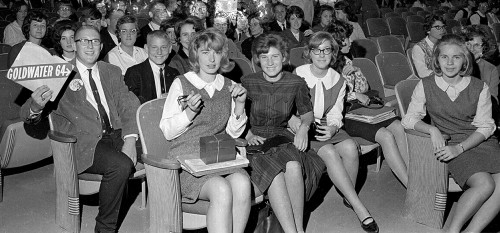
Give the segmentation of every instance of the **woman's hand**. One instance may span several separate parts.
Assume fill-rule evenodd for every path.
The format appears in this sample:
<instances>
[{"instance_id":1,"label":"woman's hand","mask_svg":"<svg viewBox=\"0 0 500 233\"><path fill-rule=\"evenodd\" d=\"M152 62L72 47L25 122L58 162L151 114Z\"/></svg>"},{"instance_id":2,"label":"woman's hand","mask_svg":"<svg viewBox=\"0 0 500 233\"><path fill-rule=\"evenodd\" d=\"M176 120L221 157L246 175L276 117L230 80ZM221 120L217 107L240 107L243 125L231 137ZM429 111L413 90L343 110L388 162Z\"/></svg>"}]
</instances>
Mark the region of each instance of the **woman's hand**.
<instances>
[{"instance_id":1,"label":"woman's hand","mask_svg":"<svg viewBox=\"0 0 500 233\"><path fill-rule=\"evenodd\" d=\"M359 70L359 68L351 65L348 65L344 66L344 67L342 71L342 74L345 76L352 74L354 72L355 72Z\"/></svg>"},{"instance_id":2,"label":"woman's hand","mask_svg":"<svg viewBox=\"0 0 500 233\"><path fill-rule=\"evenodd\" d=\"M320 135L315 136L316 140L321 141L325 141L331 139L338 131L338 127L336 126L327 126L317 125L316 128L316 133L317 131Z\"/></svg>"},{"instance_id":3,"label":"woman's hand","mask_svg":"<svg viewBox=\"0 0 500 233\"><path fill-rule=\"evenodd\" d=\"M304 36L307 37L313 34L314 33L311 29L308 29L304 32Z\"/></svg>"},{"instance_id":4,"label":"woman's hand","mask_svg":"<svg viewBox=\"0 0 500 233\"><path fill-rule=\"evenodd\" d=\"M249 131L246 136L245 138L247 141L249 145L259 145L263 144L266 139L266 138L261 137L257 135L255 135L250 131Z\"/></svg>"},{"instance_id":5,"label":"woman's hand","mask_svg":"<svg viewBox=\"0 0 500 233\"><path fill-rule=\"evenodd\" d=\"M195 94L194 91L190 91L192 92L188 95L184 101L186 102L187 106L192 112L196 113L200 112L202 107L203 107L202 102L201 95L198 93Z\"/></svg>"},{"instance_id":6,"label":"woman's hand","mask_svg":"<svg viewBox=\"0 0 500 233\"><path fill-rule=\"evenodd\" d=\"M355 93L356 98L361 104L366 106L369 105L370 101L370 99L367 95L360 93Z\"/></svg>"},{"instance_id":7,"label":"woman's hand","mask_svg":"<svg viewBox=\"0 0 500 233\"><path fill-rule=\"evenodd\" d=\"M461 150L460 146L456 145L453 146L446 146L442 148L443 149L436 153L435 154L436 157L439 161L443 162L447 162L455 158L459 155L461 154Z\"/></svg>"},{"instance_id":8,"label":"woman's hand","mask_svg":"<svg viewBox=\"0 0 500 233\"><path fill-rule=\"evenodd\" d=\"M308 127L300 127L296 134L294 138L294 144L297 149L302 152L306 150L308 145Z\"/></svg>"},{"instance_id":9,"label":"woman's hand","mask_svg":"<svg viewBox=\"0 0 500 233\"><path fill-rule=\"evenodd\" d=\"M445 146L445 141L440 131L436 127L432 127L429 131L431 138L431 140L433 145L434 153L436 154L443 150Z\"/></svg>"},{"instance_id":10,"label":"woman's hand","mask_svg":"<svg viewBox=\"0 0 500 233\"><path fill-rule=\"evenodd\" d=\"M230 93L231 91L231 97L238 103L243 103L244 105L246 98L247 94L247 90L240 84L236 83L233 83L229 88Z\"/></svg>"},{"instance_id":11,"label":"woman's hand","mask_svg":"<svg viewBox=\"0 0 500 233\"><path fill-rule=\"evenodd\" d=\"M298 117L294 115L293 115L288 122L288 124L293 133L297 133L300 127L301 123L301 119Z\"/></svg>"}]
</instances>

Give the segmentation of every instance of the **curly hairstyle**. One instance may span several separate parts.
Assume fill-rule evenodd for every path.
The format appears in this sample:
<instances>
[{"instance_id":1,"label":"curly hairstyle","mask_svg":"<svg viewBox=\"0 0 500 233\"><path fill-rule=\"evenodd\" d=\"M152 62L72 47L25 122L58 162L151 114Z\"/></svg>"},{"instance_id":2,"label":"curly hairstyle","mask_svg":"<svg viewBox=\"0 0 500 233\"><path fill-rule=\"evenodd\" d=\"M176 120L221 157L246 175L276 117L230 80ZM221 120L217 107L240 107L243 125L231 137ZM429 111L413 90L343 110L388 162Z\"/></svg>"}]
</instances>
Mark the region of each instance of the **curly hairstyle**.
<instances>
[{"instance_id":1,"label":"curly hairstyle","mask_svg":"<svg viewBox=\"0 0 500 233\"><path fill-rule=\"evenodd\" d=\"M48 18L46 15L39 11L30 11L27 15L25 19L21 28L24 36L28 39L30 38L29 34L32 21L41 22L46 21L44 22L48 23Z\"/></svg>"},{"instance_id":2,"label":"curly hairstyle","mask_svg":"<svg viewBox=\"0 0 500 233\"><path fill-rule=\"evenodd\" d=\"M27 9L29 9L29 7L26 2L22 1L15 1L12 6L10 10L15 13L19 12L21 10L22 6L26 6Z\"/></svg>"},{"instance_id":3,"label":"curly hairstyle","mask_svg":"<svg viewBox=\"0 0 500 233\"><path fill-rule=\"evenodd\" d=\"M326 32L331 33L332 36L340 48L344 43L345 39L349 38L353 31L353 26L350 24L341 20L333 19L332 23L328 26L325 29ZM341 73L344 66L345 66L346 60L345 54L339 53L339 54L335 63L332 67L338 72Z\"/></svg>"},{"instance_id":4,"label":"curly hairstyle","mask_svg":"<svg viewBox=\"0 0 500 233\"><path fill-rule=\"evenodd\" d=\"M270 48L273 47L279 50L284 58L288 60L289 49L287 41L280 36L276 34L262 34L255 38L252 45L252 56L255 63L259 66L261 65L259 59L258 60L259 55L266 53L268 53Z\"/></svg>"},{"instance_id":5,"label":"curly hairstyle","mask_svg":"<svg viewBox=\"0 0 500 233\"><path fill-rule=\"evenodd\" d=\"M438 57L439 57L441 52L442 46L447 45L456 45L460 48L462 56L464 57L465 61L459 73L459 75L463 76L467 76L471 74L473 69L473 59L471 54L466 47L463 37L453 34L447 34L442 37L436 44L434 48L432 60L432 68L435 74L441 77L443 73L440 66Z\"/></svg>"},{"instance_id":6,"label":"curly hairstyle","mask_svg":"<svg viewBox=\"0 0 500 233\"><path fill-rule=\"evenodd\" d=\"M443 25L446 21L443 16L431 14L425 17L425 24L424 22L423 27L425 32L429 32L431 29L433 24L437 21L439 21L443 23Z\"/></svg>"},{"instance_id":7,"label":"curly hairstyle","mask_svg":"<svg viewBox=\"0 0 500 233\"><path fill-rule=\"evenodd\" d=\"M194 30L197 32L203 30L203 26L202 26L200 21L199 18L198 18L194 16L188 16L188 17L175 23L175 32L176 38L180 39L180 30L182 27L183 26L187 24L191 24L194 26Z\"/></svg>"},{"instance_id":8,"label":"curly hairstyle","mask_svg":"<svg viewBox=\"0 0 500 233\"><path fill-rule=\"evenodd\" d=\"M312 63L312 59L311 58L310 53L313 49L317 49L320 45L327 41L329 41L330 42L332 51L330 55L332 57L329 66L332 67L335 63L337 59L337 55L339 50L339 46L331 34L327 32L320 31L315 33L311 36L311 37L305 50L304 51L303 57L308 60L311 64Z\"/></svg>"},{"instance_id":9,"label":"curly hairstyle","mask_svg":"<svg viewBox=\"0 0 500 233\"><path fill-rule=\"evenodd\" d=\"M461 36L462 36L465 42L468 42L474 40L474 37L479 37L481 40L483 44L483 52L489 50L489 45L487 37L488 33L487 31L486 33L485 28L484 28L478 25L470 25L464 28L463 28Z\"/></svg>"},{"instance_id":10,"label":"curly hairstyle","mask_svg":"<svg viewBox=\"0 0 500 233\"><path fill-rule=\"evenodd\" d=\"M120 26L124 24L131 23L135 25L135 28L137 32L137 39L140 35L140 32L138 24L138 21L136 17L132 15L124 15L118 19L116 27L116 35L119 41L121 41L120 34Z\"/></svg>"},{"instance_id":11,"label":"curly hairstyle","mask_svg":"<svg viewBox=\"0 0 500 233\"><path fill-rule=\"evenodd\" d=\"M332 12L332 15L334 19L335 17L335 12L334 8L328 5L324 5L320 6L319 10L316 14L315 12L316 17L313 20L313 26L319 25L321 23L321 19L323 12L328 11Z\"/></svg>"},{"instance_id":12,"label":"curly hairstyle","mask_svg":"<svg viewBox=\"0 0 500 233\"><path fill-rule=\"evenodd\" d=\"M60 41L63 33L68 30L71 30L76 33L77 27L76 23L71 20L62 20L57 22L56 22L53 28L53 33L51 38L54 46L54 49L60 57L63 53L63 49L62 49Z\"/></svg>"},{"instance_id":13,"label":"curly hairstyle","mask_svg":"<svg viewBox=\"0 0 500 233\"><path fill-rule=\"evenodd\" d=\"M290 6L287 10L285 20L286 18L287 28L290 28L290 24L289 21L292 16L295 15L297 18L304 19L304 12L300 7L296 6ZM303 22L304 24L304 21Z\"/></svg>"},{"instance_id":14,"label":"curly hairstyle","mask_svg":"<svg viewBox=\"0 0 500 233\"><path fill-rule=\"evenodd\" d=\"M189 49L189 61L193 72L198 73L200 70L198 51L198 49L202 48L207 49L211 49L218 53L222 53L222 58L220 62L220 66L218 72L225 73L231 71L235 66L234 62L229 61L228 55L228 45L227 38L218 30L214 28L209 28L195 35L190 42Z\"/></svg>"}]
</instances>

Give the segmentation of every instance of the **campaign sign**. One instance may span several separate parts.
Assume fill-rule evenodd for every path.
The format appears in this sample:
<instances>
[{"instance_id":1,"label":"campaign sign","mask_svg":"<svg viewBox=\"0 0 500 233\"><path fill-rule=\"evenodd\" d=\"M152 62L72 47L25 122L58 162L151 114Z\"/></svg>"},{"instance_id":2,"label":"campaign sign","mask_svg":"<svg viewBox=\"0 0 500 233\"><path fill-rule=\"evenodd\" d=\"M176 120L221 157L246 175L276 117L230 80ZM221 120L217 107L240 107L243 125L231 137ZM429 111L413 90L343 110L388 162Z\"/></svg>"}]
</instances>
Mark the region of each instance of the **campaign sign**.
<instances>
[{"instance_id":1,"label":"campaign sign","mask_svg":"<svg viewBox=\"0 0 500 233\"><path fill-rule=\"evenodd\" d=\"M44 48L32 43L27 42L23 47L17 56L16 59L7 73L7 78L33 91L43 85L47 85L53 93L51 101L55 100L65 83L73 68L71 64L59 57L53 56Z\"/></svg>"}]
</instances>

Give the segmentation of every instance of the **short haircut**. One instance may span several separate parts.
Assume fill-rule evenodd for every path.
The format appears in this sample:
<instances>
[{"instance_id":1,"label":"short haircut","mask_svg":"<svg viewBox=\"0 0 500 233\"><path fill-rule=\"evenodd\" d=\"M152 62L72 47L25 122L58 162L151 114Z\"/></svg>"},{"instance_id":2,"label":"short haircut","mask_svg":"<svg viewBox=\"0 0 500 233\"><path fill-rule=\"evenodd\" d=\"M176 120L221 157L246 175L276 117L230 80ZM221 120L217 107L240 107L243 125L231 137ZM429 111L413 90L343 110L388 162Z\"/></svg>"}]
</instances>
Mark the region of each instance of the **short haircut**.
<instances>
[{"instance_id":1,"label":"short haircut","mask_svg":"<svg viewBox=\"0 0 500 233\"><path fill-rule=\"evenodd\" d=\"M286 14L286 18L287 24L292 15L296 15L297 18L299 18L303 19L304 17L304 12L300 7L296 6L292 6L288 8Z\"/></svg>"},{"instance_id":2,"label":"short haircut","mask_svg":"<svg viewBox=\"0 0 500 233\"><path fill-rule=\"evenodd\" d=\"M353 31L353 26L350 24L341 20L333 19L330 25L328 25L325 29L326 32L331 33L333 37L339 46L342 45L345 39L350 37Z\"/></svg>"},{"instance_id":3,"label":"short haircut","mask_svg":"<svg viewBox=\"0 0 500 233\"><path fill-rule=\"evenodd\" d=\"M197 32L203 30L203 26L201 26L201 22L200 21L197 17L190 16L185 19L177 22L175 25L175 34L177 38L180 38L180 30L182 27L183 26L187 24L191 24L194 26L194 30Z\"/></svg>"},{"instance_id":4,"label":"short haircut","mask_svg":"<svg viewBox=\"0 0 500 233\"><path fill-rule=\"evenodd\" d=\"M91 30L96 31L99 36L99 40L100 38L100 33L98 29L96 27L88 25L81 25L83 26L79 27L75 33L75 40L77 40L78 36L82 31L87 30Z\"/></svg>"},{"instance_id":5,"label":"short haircut","mask_svg":"<svg viewBox=\"0 0 500 233\"><path fill-rule=\"evenodd\" d=\"M30 11L23 22L22 29L23 34L27 40L28 39L29 39L30 26L33 20L34 21L41 22L45 21L47 25L48 23L48 18L46 15L39 11Z\"/></svg>"},{"instance_id":6,"label":"short haircut","mask_svg":"<svg viewBox=\"0 0 500 233\"><path fill-rule=\"evenodd\" d=\"M76 33L77 27L76 23L71 20L63 20L59 21L54 24L52 38L51 37L54 47L54 49L58 55L62 55L63 54L63 50L60 43L61 37L64 32L68 30L71 30Z\"/></svg>"},{"instance_id":7,"label":"short haircut","mask_svg":"<svg viewBox=\"0 0 500 233\"><path fill-rule=\"evenodd\" d=\"M280 2L278 2L275 4L274 5L272 9L274 14L276 7L280 6L284 8L286 12L287 6Z\"/></svg>"},{"instance_id":8,"label":"short haircut","mask_svg":"<svg viewBox=\"0 0 500 233\"><path fill-rule=\"evenodd\" d=\"M229 61L228 54L228 39L220 32L214 28L209 28L200 33L197 33L191 41L189 47L189 61L192 69L195 73L199 72L200 68L198 58L198 49L203 48L208 48L213 50L222 54L222 58L220 64L219 72L223 73L231 71L234 67L234 62Z\"/></svg>"},{"instance_id":9,"label":"short haircut","mask_svg":"<svg viewBox=\"0 0 500 233\"><path fill-rule=\"evenodd\" d=\"M326 41L330 41L332 51L331 55L332 57L331 61L329 65L331 68L335 64L337 57L338 52L339 50L339 46L338 44L330 33L329 33L321 31L314 33L309 40L308 44L305 49L304 52L303 56L307 59L312 63L312 61L310 55L310 51L313 49L317 49L320 45Z\"/></svg>"},{"instance_id":10,"label":"short haircut","mask_svg":"<svg viewBox=\"0 0 500 233\"><path fill-rule=\"evenodd\" d=\"M86 19L95 20L103 18L101 13L97 8L93 7L91 8L89 8L82 11L82 14L80 18L80 22L85 22L88 20Z\"/></svg>"},{"instance_id":11,"label":"short haircut","mask_svg":"<svg viewBox=\"0 0 500 233\"><path fill-rule=\"evenodd\" d=\"M248 23L249 25L251 24L251 20L255 18L256 19L260 22L259 23L261 26L262 28L263 23L264 23L262 19L260 17L258 12L255 12L251 14L246 18L248 19Z\"/></svg>"},{"instance_id":12,"label":"short haircut","mask_svg":"<svg viewBox=\"0 0 500 233\"><path fill-rule=\"evenodd\" d=\"M321 23L321 19L323 12L328 11L332 12L332 15L334 19L335 17L335 12L334 8L329 5L323 5L321 6L320 7L318 13L317 13L315 18L313 20L313 25L319 25Z\"/></svg>"},{"instance_id":13,"label":"short haircut","mask_svg":"<svg viewBox=\"0 0 500 233\"><path fill-rule=\"evenodd\" d=\"M425 33L426 32L430 31L432 27L433 24L437 21L439 21L445 24L445 18L444 20L443 16L431 14L425 17L425 23L423 25Z\"/></svg>"},{"instance_id":14,"label":"short haircut","mask_svg":"<svg viewBox=\"0 0 500 233\"><path fill-rule=\"evenodd\" d=\"M149 44L150 40L152 40L154 38L160 38L164 39L169 43L167 44L171 45L170 39L167 34L164 30L156 30L149 32L147 35L147 44Z\"/></svg>"},{"instance_id":15,"label":"short haircut","mask_svg":"<svg viewBox=\"0 0 500 233\"><path fill-rule=\"evenodd\" d=\"M125 14L126 13L122 10L120 9L116 9L111 8L107 9L106 13L105 18L108 19L110 18L112 14L119 12L121 12Z\"/></svg>"},{"instance_id":16,"label":"short haircut","mask_svg":"<svg viewBox=\"0 0 500 233\"><path fill-rule=\"evenodd\" d=\"M62 1L57 3L57 7L56 8L58 12L60 8L64 6L65 6L69 7L72 12L73 10L73 8L71 3L66 1Z\"/></svg>"},{"instance_id":17,"label":"short haircut","mask_svg":"<svg viewBox=\"0 0 500 233\"><path fill-rule=\"evenodd\" d=\"M138 21L136 17L132 15L124 15L118 19L116 27L116 35L119 40L121 40L120 35L120 26L124 24L131 23L135 25L135 29L137 30L137 36L139 36L139 32Z\"/></svg>"},{"instance_id":18,"label":"short haircut","mask_svg":"<svg viewBox=\"0 0 500 233\"><path fill-rule=\"evenodd\" d=\"M488 35L484 28L478 25L469 25L462 30L462 34L461 34L464 39L465 42L473 41L474 37L480 37L482 41L483 45L483 51L488 51L489 45L487 35Z\"/></svg>"},{"instance_id":19,"label":"short haircut","mask_svg":"<svg viewBox=\"0 0 500 233\"><path fill-rule=\"evenodd\" d=\"M453 34L448 34L443 36L440 40L438 40L434 48L432 60L432 68L435 74L442 77L442 71L439 62L438 58L441 52L441 47L444 45L457 45L462 50L462 54L464 57L465 63L460 70L459 75L463 76L467 76L471 74L473 69L473 63L474 59L473 59L471 54L466 47L464 39L461 36Z\"/></svg>"},{"instance_id":20,"label":"short haircut","mask_svg":"<svg viewBox=\"0 0 500 233\"><path fill-rule=\"evenodd\" d=\"M175 30L176 21L177 23L180 19L177 17L172 17L162 21L160 25L160 30L166 31L166 30L170 28L174 28L174 32Z\"/></svg>"},{"instance_id":21,"label":"short haircut","mask_svg":"<svg viewBox=\"0 0 500 233\"><path fill-rule=\"evenodd\" d=\"M347 14L347 19L352 22L357 22L358 20L358 18L355 13L353 9L350 4L346 1L339 1L334 5L334 9L340 10Z\"/></svg>"},{"instance_id":22,"label":"short haircut","mask_svg":"<svg viewBox=\"0 0 500 233\"><path fill-rule=\"evenodd\" d=\"M274 34L262 34L255 38L255 39L252 45L252 56L255 63L259 66L260 66L260 62L258 58L261 54L268 53L270 48L273 47L280 51L285 60L288 59L289 48L288 45L287 41L283 39L280 35Z\"/></svg>"},{"instance_id":23,"label":"short haircut","mask_svg":"<svg viewBox=\"0 0 500 233\"><path fill-rule=\"evenodd\" d=\"M165 5L163 1L153 1L153 2L149 4L149 8L148 10L149 12L153 12L154 9L157 5L161 4Z\"/></svg>"},{"instance_id":24,"label":"short haircut","mask_svg":"<svg viewBox=\"0 0 500 233\"><path fill-rule=\"evenodd\" d=\"M15 13L19 12L21 10L22 6L26 6L27 9L29 9L29 7L26 3L25 1L15 1L12 6L11 9L12 12Z\"/></svg>"}]
</instances>

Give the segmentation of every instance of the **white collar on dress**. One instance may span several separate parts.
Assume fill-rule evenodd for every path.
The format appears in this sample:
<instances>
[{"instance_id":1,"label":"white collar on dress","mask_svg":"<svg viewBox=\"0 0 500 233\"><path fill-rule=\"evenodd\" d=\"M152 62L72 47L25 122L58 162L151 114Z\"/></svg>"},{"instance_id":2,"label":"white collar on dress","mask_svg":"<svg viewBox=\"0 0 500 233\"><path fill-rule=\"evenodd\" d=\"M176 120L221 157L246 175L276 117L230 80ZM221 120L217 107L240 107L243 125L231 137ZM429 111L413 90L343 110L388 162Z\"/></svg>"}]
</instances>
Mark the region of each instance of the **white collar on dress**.
<instances>
[{"instance_id":1,"label":"white collar on dress","mask_svg":"<svg viewBox=\"0 0 500 233\"><path fill-rule=\"evenodd\" d=\"M337 83L340 78L340 74L331 68L329 68L327 73L323 78L318 78L312 75L306 75L304 78L309 88L311 88L315 86L318 80L318 79L322 79L321 80L326 89L330 89ZM312 64L309 64L305 65L304 69L307 69L307 73L308 72L312 74L310 66L312 66Z\"/></svg>"},{"instance_id":2,"label":"white collar on dress","mask_svg":"<svg viewBox=\"0 0 500 233\"><path fill-rule=\"evenodd\" d=\"M224 78L221 74L217 74L215 79L212 83L208 83L201 79L195 72L191 71L188 72L183 75L198 89L203 89L207 86L211 86L218 90L219 91L223 88L224 84Z\"/></svg>"},{"instance_id":3,"label":"white collar on dress","mask_svg":"<svg viewBox=\"0 0 500 233\"><path fill-rule=\"evenodd\" d=\"M464 76L462 80L457 84L454 87L458 93L459 93L465 89L469 84L471 80L471 77L469 76ZM442 76L438 76L436 75L435 81L437 86L442 90L446 92L447 89L454 86L449 84L444 80Z\"/></svg>"}]
</instances>

